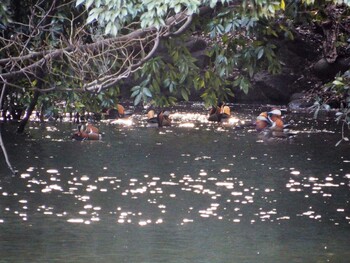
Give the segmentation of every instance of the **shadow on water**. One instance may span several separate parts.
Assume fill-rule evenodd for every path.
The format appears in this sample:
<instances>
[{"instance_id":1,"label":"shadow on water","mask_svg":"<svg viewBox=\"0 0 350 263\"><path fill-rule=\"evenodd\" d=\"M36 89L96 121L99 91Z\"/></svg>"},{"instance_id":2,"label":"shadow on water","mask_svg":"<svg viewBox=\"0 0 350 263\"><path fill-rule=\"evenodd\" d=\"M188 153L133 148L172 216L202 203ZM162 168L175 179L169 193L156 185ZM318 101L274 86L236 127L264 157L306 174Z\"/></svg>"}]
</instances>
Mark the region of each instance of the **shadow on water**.
<instances>
[{"instance_id":1,"label":"shadow on water","mask_svg":"<svg viewBox=\"0 0 350 263\"><path fill-rule=\"evenodd\" d=\"M344 143L334 147L340 137L339 128L326 120L316 123L307 116L290 114L286 117L294 120L293 129L296 135L289 139L266 139L259 137L252 128L224 127L202 121L205 115L196 113L184 114L180 111L173 115L175 120L172 128L146 128L140 115L135 117L136 125L127 126L120 124L99 123L99 127L103 132L103 140L77 142L69 139L75 126L69 123L31 124L28 134L21 136L11 134L11 125L4 127L3 135L9 158L18 172L17 176L11 176L5 162L1 162L0 195L0 262L217 262L347 262L350 255L348 248L350 223L349 203L350 167L349 145ZM237 112L237 118L249 122L257 114L248 108Z\"/></svg>"}]
</instances>

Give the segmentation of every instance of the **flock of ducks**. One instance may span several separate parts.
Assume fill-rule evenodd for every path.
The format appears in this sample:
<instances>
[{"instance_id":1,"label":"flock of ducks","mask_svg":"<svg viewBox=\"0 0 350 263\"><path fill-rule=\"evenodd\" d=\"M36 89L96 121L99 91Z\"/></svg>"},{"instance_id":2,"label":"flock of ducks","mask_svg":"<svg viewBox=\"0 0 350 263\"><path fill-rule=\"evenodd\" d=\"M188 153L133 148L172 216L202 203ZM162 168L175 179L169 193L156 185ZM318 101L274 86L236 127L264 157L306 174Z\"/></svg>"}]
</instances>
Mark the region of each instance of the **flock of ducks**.
<instances>
[{"instance_id":1,"label":"flock of ducks","mask_svg":"<svg viewBox=\"0 0 350 263\"><path fill-rule=\"evenodd\" d=\"M288 132L287 128L289 125L285 125L282 119L282 116L285 110L274 108L270 111L261 112L257 117L254 123L251 123L250 126L254 126L257 132L267 137L277 137L284 138L288 137ZM99 129L90 122L88 120L87 124L79 124L77 129L72 136L72 139L80 141L85 140L101 140L101 135ZM170 117L170 112L162 110L156 114L155 110L152 109L147 112L147 127L157 127L159 128L172 125L172 120ZM216 106L212 106L208 114L208 122L228 123L232 117L230 107L222 103L221 103ZM105 118L111 120L112 123L117 120L123 119L127 115L123 106L118 104L116 108L108 110L105 114Z\"/></svg>"}]
</instances>

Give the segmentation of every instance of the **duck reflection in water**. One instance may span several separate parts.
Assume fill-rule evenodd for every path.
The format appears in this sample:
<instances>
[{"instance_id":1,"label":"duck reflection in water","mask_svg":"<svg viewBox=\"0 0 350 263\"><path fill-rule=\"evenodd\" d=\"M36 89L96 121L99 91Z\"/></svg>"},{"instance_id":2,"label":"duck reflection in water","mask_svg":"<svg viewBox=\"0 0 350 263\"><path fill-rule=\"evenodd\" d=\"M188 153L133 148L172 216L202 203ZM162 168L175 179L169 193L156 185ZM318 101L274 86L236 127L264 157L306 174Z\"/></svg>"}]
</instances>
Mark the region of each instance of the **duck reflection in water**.
<instances>
[{"instance_id":1,"label":"duck reflection in water","mask_svg":"<svg viewBox=\"0 0 350 263\"><path fill-rule=\"evenodd\" d=\"M155 117L155 112L154 110L150 110L147 114L147 126L150 127L156 127L171 126L171 120L169 111L167 111L161 110Z\"/></svg>"},{"instance_id":2,"label":"duck reflection in water","mask_svg":"<svg viewBox=\"0 0 350 263\"><path fill-rule=\"evenodd\" d=\"M88 122L87 125L83 124L79 124L78 127L77 131L72 135L72 139L75 140L79 141L88 140L97 140L101 139L101 133L100 135L99 130L97 127L93 126L91 122Z\"/></svg>"}]
</instances>

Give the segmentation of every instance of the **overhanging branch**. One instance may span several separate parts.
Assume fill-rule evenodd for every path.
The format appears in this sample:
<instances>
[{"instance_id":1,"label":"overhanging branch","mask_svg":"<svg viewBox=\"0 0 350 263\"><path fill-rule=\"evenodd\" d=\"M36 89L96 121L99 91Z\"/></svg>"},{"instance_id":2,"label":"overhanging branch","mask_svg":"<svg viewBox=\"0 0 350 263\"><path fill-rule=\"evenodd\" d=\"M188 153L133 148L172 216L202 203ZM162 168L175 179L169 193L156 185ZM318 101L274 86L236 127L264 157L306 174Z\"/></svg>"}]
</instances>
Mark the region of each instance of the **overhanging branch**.
<instances>
[{"instance_id":1,"label":"overhanging branch","mask_svg":"<svg viewBox=\"0 0 350 263\"><path fill-rule=\"evenodd\" d=\"M0 60L4 73L0 73L0 78L9 82L25 77L29 79L36 78L38 68L39 69L49 73L53 64L57 62L68 64L76 73L75 78L86 84L83 86L85 91L100 91L116 84L119 80L127 78L130 74L138 70L143 66L145 62L152 58L158 47L160 40L179 35L185 32L192 23L193 15L189 16L184 12L175 15L166 20L166 26L158 30L153 27L145 29L140 29L123 36L99 40L98 42L77 46L69 46L59 49L35 52L21 56L5 58ZM200 9L199 16L212 11L212 9L206 7Z\"/></svg>"}]
</instances>

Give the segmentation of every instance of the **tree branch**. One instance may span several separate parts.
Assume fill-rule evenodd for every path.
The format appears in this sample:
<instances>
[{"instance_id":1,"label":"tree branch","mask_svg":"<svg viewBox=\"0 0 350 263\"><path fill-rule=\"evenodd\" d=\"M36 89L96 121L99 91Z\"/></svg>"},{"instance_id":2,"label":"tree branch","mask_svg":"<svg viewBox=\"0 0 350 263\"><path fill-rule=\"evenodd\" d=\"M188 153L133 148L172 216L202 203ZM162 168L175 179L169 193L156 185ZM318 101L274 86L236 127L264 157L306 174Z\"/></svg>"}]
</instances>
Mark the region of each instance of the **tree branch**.
<instances>
[{"instance_id":1,"label":"tree branch","mask_svg":"<svg viewBox=\"0 0 350 263\"><path fill-rule=\"evenodd\" d=\"M7 153L6 148L3 141L2 137L1 126L1 121L0 123L0 145L6 161L8 168L11 170L12 174L12 175L16 175L16 172L12 166ZM2 105L5 92L6 88L6 84L4 82L3 87L1 92L0 101L0 110L2 110Z\"/></svg>"},{"instance_id":2,"label":"tree branch","mask_svg":"<svg viewBox=\"0 0 350 263\"><path fill-rule=\"evenodd\" d=\"M15 57L0 59L0 65L3 65L3 72L0 77L8 83L24 77L31 79L36 78L39 69L48 74L56 61L67 65L76 72L70 78L75 78L84 83L83 88L87 91L100 91L116 84L119 80L127 78L130 74L138 70L143 66L145 62L152 58L158 47L161 39L178 36L186 31L192 23L193 15L189 16L184 12L172 16L166 20L166 26L159 31L154 27L143 29L139 29L126 35L112 38L103 39L96 42L83 45L71 45L53 50L47 50L25 54ZM199 15L204 15L213 10L206 7L200 9ZM175 27L176 31L172 32Z\"/></svg>"}]
</instances>

